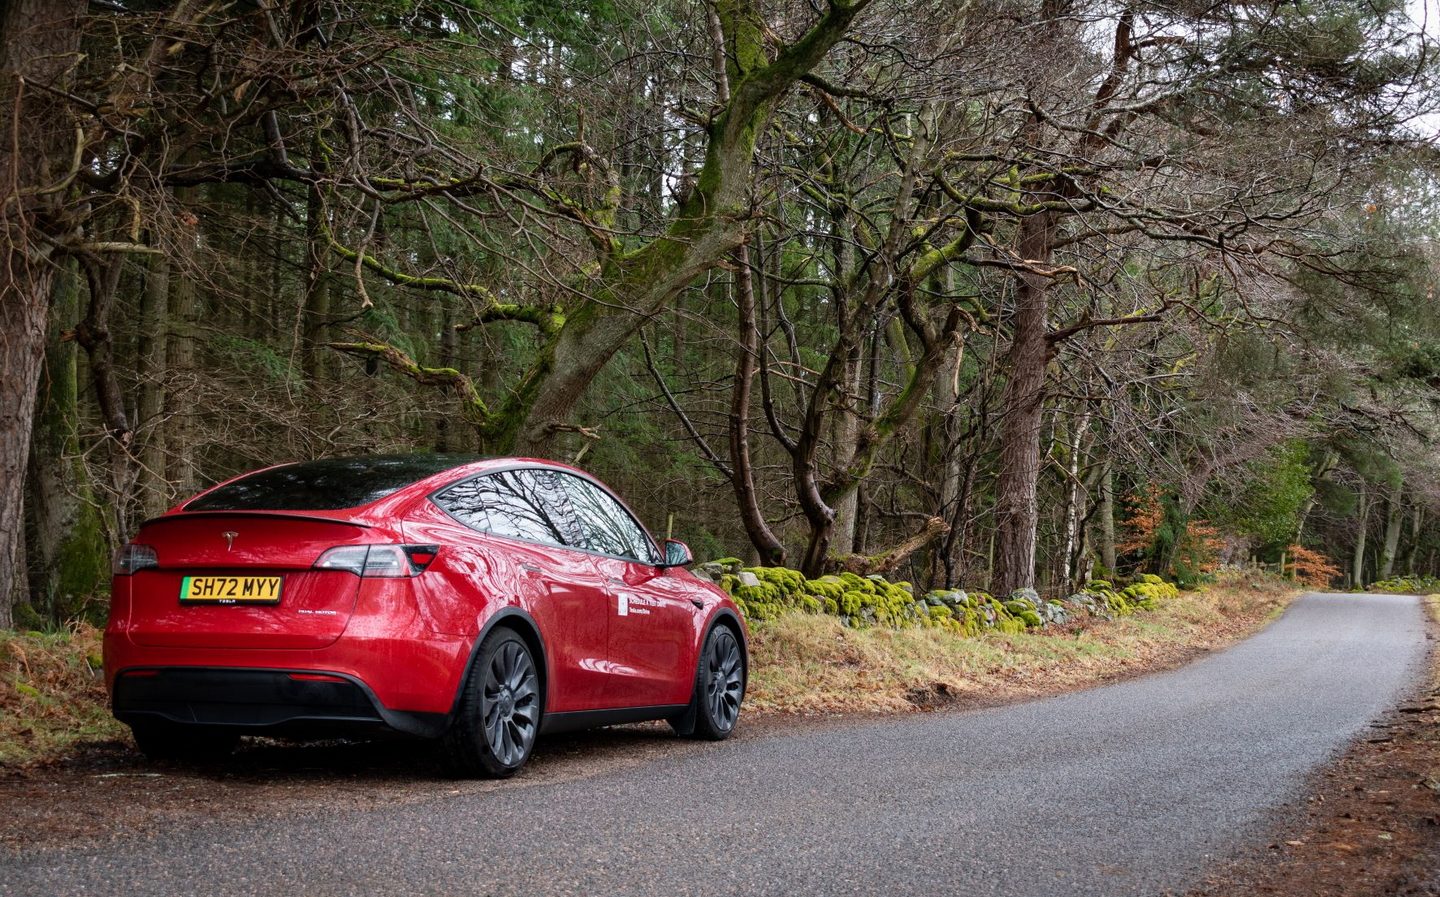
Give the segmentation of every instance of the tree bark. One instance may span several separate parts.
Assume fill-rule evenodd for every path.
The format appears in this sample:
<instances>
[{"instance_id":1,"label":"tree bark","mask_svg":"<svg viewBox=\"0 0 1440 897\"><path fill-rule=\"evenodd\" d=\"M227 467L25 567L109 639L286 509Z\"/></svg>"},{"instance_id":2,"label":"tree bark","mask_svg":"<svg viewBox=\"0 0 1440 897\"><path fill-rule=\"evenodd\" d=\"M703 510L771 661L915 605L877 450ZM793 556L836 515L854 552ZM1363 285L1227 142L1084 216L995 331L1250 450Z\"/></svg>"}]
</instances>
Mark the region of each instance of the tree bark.
<instances>
[{"instance_id":1,"label":"tree bark","mask_svg":"<svg viewBox=\"0 0 1440 897\"><path fill-rule=\"evenodd\" d=\"M1067 497L1064 515L1065 534L1058 582L1068 591L1073 586L1073 570L1078 557L1081 523L1085 513L1082 502L1086 498L1079 475L1080 469L1079 460L1084 438L1090 424L1091 411L1087 409L1076 424L1067 448L1069 457L1067 463L1068 482Z\"/></svg>"},{"instance_id":2,"label":"tree bark","mask_svg":"<svg viewBox=\"0 0 1440 897\"><path fill-rule=\"evenodd\" d=\"M1100 521L1101 541L1100 550L1106 576L1111 577L1115 575L1116 561L1116 541L1113 468L1111 462L1107 459L1101 476Z\"/></svg>"},{"instance_id":3,"label":"tree bark","mask_svg":"<svg viewBox=\"0 0 1440 897\"><path fill-rule=\"evenodd\" d=\"M71 69L78 61L81 18L87 7L86 0L10 0L0 12L0 186L4 204L0 206L0 629L12 625L12 604L18 597L24 521L22 503L34 418L34 399L42 367L48 309L57 270L53 244L45 236L58 237L67 232L64 198L77 136L64 104L48 89L63 90Z\"/></svg>"},{"instance_id":4,"label":"tree bark","mask_svg":"<svg viewBox=\"0 0 1440 897\"><path fill-rule=\"evenodd\" d=\"M1379 561L1378 579L1383 580L1390 578L1394 568L1394 563L1397 555L1402 525L1403 481L1397 475L1387 496L1386 524L1382 549Z\"/></svg>"},{"instance_id":5,"label":"tree bark","mask_svg":"<svg viewBox=\"0 0 1440 897\"><path fill-rule=\"evenodd\" d=\"M197 489L200 481L195 456L195 441L192 436L195 417L197 290L191 273L193 262L176 270L172 264L169 291L169 331L166 343L166 367L171 377L165 395L165 416L167 463L167 478L179 496L189 495ZM190 215L189 208L196 198L196 187L176 188L175 197L184 215Z\"/></svg>"},{"instance_id":6,"label":"tree bark","mask_svg":"<svg viewBox=\"0 0 1440 897\"><path fill-rule=\"evenodd\" d=\"M1048 356L1047 330L1049 278L1030 270L1020 273L1011 345L1006 357L1008 377L1000 400L1004 412L995 505L997 543L992 591L1003 596L1021 588L1033 588L1035 580L1036 541L1038 521L1037 488L1041 458L1040 447ZM1052 256L1057 227L1056 215L1042 211L1023 219L1018 248L1019 255L1033 264L1046 264Z\"/></svg>"},{"instance_id":7,"label":"tree bark","mask_svg":"<svg viewBox=\"0 0 1440 897\"><path fill-rule=\"evenodd\" d=\"M84 601L97 593L109 577L108 557L99 513L80 452L78 429L78 380L76 344L62 338L65 331L75 325L79 310L79 278L71 261L57 275L42 379L34 400L36 411L25 506L30 523L26 544L32 604L47 622L58 625L82 612Z\"/></svg>"},{"instance_id":8,"label":"tree bark","mask_svg":"<svg viewBox=\"0 0 1440 897\"><path fill-rule=\"evenodd\" d=\"M1404 572L1412 575L1418 572L1417 565L1422 533L1422 526L1424 518L1424 508L1417 503L1412 510L1410 538L1406 555Z\"/></svg>"},{"instance_id":9,"label":"tree bark","mask_svg":"<svg viewBox=\"0 0 1440 897\"><path fill-rule=\"evenodd\" d=\"M166 402L165 386L168 357L169 303L171 264L165 254L157 254L149 258L139 311L139 340L137 364L138 394L136 427L140 435L137 453L136 490L144 517L158 516L168 508L170 498L166 467L166 427L163 419Z\"/></svg>"},{"instance_id":10,"label":"tree bark","mask_svg":"<svg viewBox=\"0 0 1440 897\"><path fill-rule=\"evenodd\" d=\"M328 213L320 185L311 185L307 192L306 233L306 276L302 318L302 370L307 380L313 384L324 379L328 376L328 353L324 347L327 341L331 302L329 257L330 253Z\"/></svg>"},{"instance_id":11,"label":"tree bark","mask_svg":"<svg viewBox=\"0 0 1440 897\"><path fill-rule=\"evenodd\" d=\"M780 566L786 562L785 547L770 528L761 508L754 477L749 438L749 411L760 343L756 312L754 284L748 247L742 246L736 252L735 292L738 309L740 349L732 392L728 424L733 486L744 527L763 564Z\"/></svg>"},{"instance_id":12,"label":"tree bark","mask_svg":"<svg viewBox=\"0 0 1440 897\"><path fill-rule=\"evenodd\" d=\"M1364 564L1367 536L1369 504L1369 497L1366 485L1362 483L1358 495L1358 524L1352 560L1351 586L1363 587L1365 583L1364 574Z\"/></svg>"}]
</instances>

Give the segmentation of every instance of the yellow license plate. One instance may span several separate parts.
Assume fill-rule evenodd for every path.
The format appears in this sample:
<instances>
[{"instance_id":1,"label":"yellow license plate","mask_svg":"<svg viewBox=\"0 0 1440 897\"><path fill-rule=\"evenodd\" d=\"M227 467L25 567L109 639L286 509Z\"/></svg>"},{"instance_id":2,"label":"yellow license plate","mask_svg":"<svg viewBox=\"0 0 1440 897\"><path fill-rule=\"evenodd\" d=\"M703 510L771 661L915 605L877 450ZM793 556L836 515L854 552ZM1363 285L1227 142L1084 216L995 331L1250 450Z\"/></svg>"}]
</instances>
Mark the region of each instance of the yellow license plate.
<instances>
[{"instance_id":1,"label":"yellow license plate","mask_svg":"<svg viewBox=\"0 0 1440 897\"><path fill-rule=\"evenodd\" d=\"M274 604L279 602L282 578L277 576L258 577L254 576L186 576L182 582L180 597L182 603L245 604Z\"/></svg>"}]
</instances>

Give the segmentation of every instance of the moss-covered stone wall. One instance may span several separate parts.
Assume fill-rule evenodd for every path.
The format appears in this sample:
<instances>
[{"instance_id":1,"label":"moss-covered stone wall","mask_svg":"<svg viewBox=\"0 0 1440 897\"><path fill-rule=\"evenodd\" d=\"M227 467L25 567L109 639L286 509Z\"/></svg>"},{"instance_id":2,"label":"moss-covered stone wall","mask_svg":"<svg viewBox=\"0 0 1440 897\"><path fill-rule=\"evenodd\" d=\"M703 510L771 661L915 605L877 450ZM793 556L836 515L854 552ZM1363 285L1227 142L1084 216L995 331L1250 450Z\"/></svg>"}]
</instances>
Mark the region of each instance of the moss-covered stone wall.
<instances>
[{"instance_id":1,"label":"moss-covered stone wall","mask_svg":"<svg viewBox=\"0 0 1440 897\"><path fill-rule=\"evenodd\" d=\"M809 580L797 570L774 567L744 567L737 558L725 558L697 566L695 573L714 582L731 595L749 620L768 620L787 613L827 614L840 617L848 626L905 628L919 626L949 629L965 636L987 631L1015 632L1068 622L1077 616L1112 618L1155 608L1158 603L1179 593L1176 586L1148 573L1122 587L1100 580L1089 582L1084 590L1063 599L1042 600L1033 590L1021 590L1002 600L985 592L956 589L933 590L920 596L909 582L891 582L878 575L863 577L848 572Z\"/></svg>"}]
</instances>

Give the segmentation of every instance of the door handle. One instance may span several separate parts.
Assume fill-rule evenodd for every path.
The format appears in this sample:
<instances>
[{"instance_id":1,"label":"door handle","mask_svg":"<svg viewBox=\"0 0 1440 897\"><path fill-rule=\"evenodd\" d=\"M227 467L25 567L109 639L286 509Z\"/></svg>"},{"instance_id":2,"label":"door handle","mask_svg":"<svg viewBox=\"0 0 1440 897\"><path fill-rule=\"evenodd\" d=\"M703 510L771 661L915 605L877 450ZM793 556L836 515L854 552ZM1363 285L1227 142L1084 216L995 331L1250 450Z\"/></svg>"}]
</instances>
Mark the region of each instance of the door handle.
<instances>
[{"instance_id":1,"label":"door handle","mask_svg":"<svg viewBox=\"0 0 1440 897\"><path fill-rule=\"evenodd\" d=\"M542 572L542 568L540 566L526 562L521 562L519 565L521 569L531 573L538 573Z\"/></svg>"},{"instance_id":2,"label":"door handle","mask_svg":"<svg viewBox=\"0 0 1440 897\"><path fill-rule=\"evenodd\" d=\"M702 599L696 598L689 598L690 602L698 609L704 609L705 603Z\"/></svg>"},{"instance_id":3,"label":"door handle","mask_svg":"<svg viewBox=\"0 0 1440 897\"><path fill-rule=\"evenodd\" d=\"M612 576L608 578L608 582L613 585L624 586L630 585L622 578Z\"/></svg>"}]
</instances>

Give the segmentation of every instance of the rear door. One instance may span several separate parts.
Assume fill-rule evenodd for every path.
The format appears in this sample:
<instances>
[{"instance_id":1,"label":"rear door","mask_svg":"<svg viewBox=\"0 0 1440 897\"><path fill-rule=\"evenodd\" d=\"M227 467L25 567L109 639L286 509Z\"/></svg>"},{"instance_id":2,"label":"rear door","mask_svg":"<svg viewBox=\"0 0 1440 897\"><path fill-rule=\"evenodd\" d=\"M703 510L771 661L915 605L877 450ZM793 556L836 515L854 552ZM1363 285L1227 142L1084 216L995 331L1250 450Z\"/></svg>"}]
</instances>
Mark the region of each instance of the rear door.
<instances>
[{"instance_id":1,"label":"rear door","mask_svg":"<svg viewBox=\"0 0 1440 897\"><path fill-rule=\"evenodd\" d=\"M519 599L540 627L550 665L546 712L596 709L603 705L611 670L608 655L607 591L590 555L573 547L580 537L569 495L560 487L555 470L520 468L481 475L446 489L434 497L434 502L458 521L479 532L478 549L486 555L489 582L478 585L484 590L497 593L500 600Z\"/></svg>"},{"instance_id":2,"label":"rear door","mask_svg":"<svg viewBox=\"0 0 1440 897\"><path fill-rule=\"evenodd\" d=\"M574 475L560 474L572 501L586 547L592 552L609 593L609 653L612 665L607 704L613 707L651 707L686 703L693 685L696 607L656 566L659 553L642 527L620 502L597 484Z\"/></svg>"},{"instance_id":3,"label":"rear door","mask_svg":"<svg viewBox=\"0 0 1440 897\"><path fill-rule=\"evenodd\" d=\"M115 579L115 588L129 591L128 636L139 645L171 647L313 649L330 645L342 634L355 607L361 578L348 571L311 569L321 554L330 547L374 541L367 526L343 521L274 513L268 514L182 513L159 518L144 525L134 541L155 548L159 566ZM190 579L198 580L193 588L186 588Z\"/></svg>"}]
</instances>

